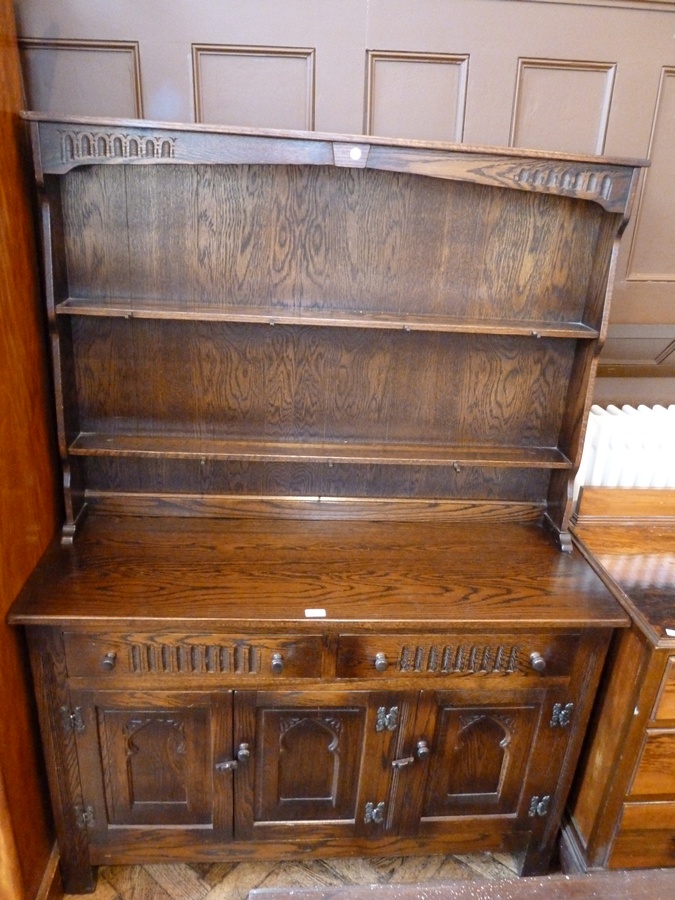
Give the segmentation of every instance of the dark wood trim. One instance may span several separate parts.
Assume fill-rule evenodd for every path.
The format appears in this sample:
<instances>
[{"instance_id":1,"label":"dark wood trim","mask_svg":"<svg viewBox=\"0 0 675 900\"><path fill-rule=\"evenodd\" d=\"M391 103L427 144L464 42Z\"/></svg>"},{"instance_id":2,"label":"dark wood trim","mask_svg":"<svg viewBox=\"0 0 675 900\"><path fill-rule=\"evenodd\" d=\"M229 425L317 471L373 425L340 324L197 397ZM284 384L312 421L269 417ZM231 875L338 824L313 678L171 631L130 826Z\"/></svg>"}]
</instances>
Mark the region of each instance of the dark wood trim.
<instances>
[{"instance_id":1,"label":"dark wood trim","mask_svg":"<svg viewBox=\"0 0 675 900\"><path fill-rule=\"evenodd\" d=\"M60 858L58 844L55 843L45 869L35 900L62 900L64 892L59 869Z\"/></svg>"}]
</instances>

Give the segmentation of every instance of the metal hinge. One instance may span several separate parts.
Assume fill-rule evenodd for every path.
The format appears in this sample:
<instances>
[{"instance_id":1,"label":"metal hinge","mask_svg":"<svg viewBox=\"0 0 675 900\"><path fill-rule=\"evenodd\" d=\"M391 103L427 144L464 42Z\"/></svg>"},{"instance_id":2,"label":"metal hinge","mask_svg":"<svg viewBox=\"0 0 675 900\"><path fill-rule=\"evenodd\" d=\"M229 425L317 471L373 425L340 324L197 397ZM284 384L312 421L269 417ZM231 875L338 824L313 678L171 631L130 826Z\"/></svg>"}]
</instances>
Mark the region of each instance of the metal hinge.
<instances>
[{"instance_id":1,"label":"metal hinge","mask_svg":"<svg viewBox=\"0 0 675 900\"><path fill-rule=\"evenodd\" d=\"M367 802L365 808L364 823L367 824L373 822L380 824L384 821L385 811L385 806L384 802L380 802L376 805L371 802Z\"/></svg>"},{"instance_id":2,"label":"metal hinge","mask_svg":"<svg viewBox=\"0 0 675 900\"><path fill-rule=\"evenodd\" d=\"M550 727L566 727L569 725L574 708L574 703L568 703L564 705L561 703L555 703L553 707L550 723Z\"/></svg>"},{"instance_id":3,"label":"metal hinge","mask_svg":"<svg viewBox=\"0 0 675 900\"><path fill-rule=\"evenodd\" d=\"M95 820L93 808L90 806L84 807L79 805L75 807L76 824L78 828L83 829L93 827Z\"/></svg>"},{"instance_id":4,"label":"metal hinge","mask_svg":"<svg viewBox=\"0 0 675 900\"><path fill-rule=\"evenodd\" d=\"M550 795L546 795L540 798L541 797L535 795L531 799L530 806L528 812L528 817L536 817L534 816L542 817L548 814L551 799Z\"/></svg>"},{"instance_id":5,"label":"metal hinge","mask_svg":"<svg viewBox=\"0 0 675 900\"><path fill-rule=\"evenodd\" d=\"M84 732L85 728L85 723L81 707L76 707L72 710L65 706L61 708L62 722L64 729L78 733L78 734Z\"/></svg>"},{"instance_id":6,"label":"metal hinge","mask_svg":"<svg viewBox=\"0 0 675 900\"><path fill-rule=\"evenodd\" d=\"M399 715L399 708L395 705L388 710L383 706L377 709L376 727L376 731L380 732L384 730L392 731L396 729L398 725Z\"/></svg>"}]
</instances>

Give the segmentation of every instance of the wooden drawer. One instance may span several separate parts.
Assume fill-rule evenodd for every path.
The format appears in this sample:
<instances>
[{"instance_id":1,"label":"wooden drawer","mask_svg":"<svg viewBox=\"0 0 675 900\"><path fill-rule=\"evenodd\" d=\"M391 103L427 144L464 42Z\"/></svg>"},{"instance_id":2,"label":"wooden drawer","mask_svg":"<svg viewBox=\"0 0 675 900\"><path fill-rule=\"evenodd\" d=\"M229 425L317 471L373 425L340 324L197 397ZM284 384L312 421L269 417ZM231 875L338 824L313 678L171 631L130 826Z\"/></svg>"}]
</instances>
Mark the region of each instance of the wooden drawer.
<instances>
[{"instance_id":1,"label":"wooden drawer","mask_svg":"<svg viewBox=\"0 0 675 900\"><path fill-rule=\"evenodd\" d=\"M662 685L653 715L653 719L658 720L675 720L675 657L670 657L667 664Z\"/></svg>"},{"instance_id":2,"label":"wooden drawer","mask_svg":"<svg viewBox=\"0 0 675 900\"><path fill-rule=\"evenodd\" d=\"M393 674L430 675L444 677L474 675L489 676L567 676L571 670L579 640L579 635L497 635L486 637L463 634L451 635L418 635L342 635L339 640L337 667L337 677L371 677L379 673L384 676Z\"/></svg>"},{"instance_id":3,"label":"wooden drawer","mask_svg":"<svg viewBox=\"0 0 675 900\"><path fill-rule=\"evenodd\" d=\"M72 677L87 677L98 676L110 679L116 676L232 676L321 677L323 639L319 636L289 636L281 638L268 638L260 636L228 636L213 634L144 633L129 635L93 635L65 632L64 638L68 675Z\"/></svg>"},{"instance_id":4,"label":"wooden drawer","mask_svg":"<svg viewBox=\"0 0 675 900\"><path fill-rule=\"evenodd\" d=\"M675 798L675 729L664 729L660 730L650 729L647 733L630 792L630 796L659 796L665 798L671 796Z\"/></svg>"},{"instance_id":5,"label":"wooden drawer","mask_svg":"<svg viewBox=\"0 0 675 900\"><path fill-rule=\"evenodd\" d=\"M653 802L651 803L628 803L624 805L620 825L609 860L609 868L649 868L675 865L675 802Z\"/></svg>"}]
</instances>

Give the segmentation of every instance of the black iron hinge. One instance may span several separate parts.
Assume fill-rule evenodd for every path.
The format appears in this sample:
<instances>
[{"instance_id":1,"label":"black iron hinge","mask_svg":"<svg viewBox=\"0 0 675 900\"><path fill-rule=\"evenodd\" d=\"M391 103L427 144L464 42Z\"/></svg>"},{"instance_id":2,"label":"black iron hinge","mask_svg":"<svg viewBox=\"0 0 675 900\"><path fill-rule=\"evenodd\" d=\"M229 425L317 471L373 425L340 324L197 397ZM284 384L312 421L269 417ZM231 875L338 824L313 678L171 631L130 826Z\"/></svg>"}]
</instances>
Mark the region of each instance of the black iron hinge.
<instances>
[{"instance_id":1,"label":"black iron hinge","mask_svg":"<svg viewBox=\"0 0 675 900\"><path fill-rule=\"evenodd\" d=\"M377 732L385 731L383 730L393 731L397 728L399 719L399 708L396 706L392 706L388 711L386 707L382 706L377 709L376 725L375 727Z\"/></svg>"},{"instance_id":2,"label":"black iron hinge","mask_svg":"<svg viewBox=\"0 0 675 900\"><path fill-rule=\"evenodd\" d=\"M550 723L550 727L567 727L570 723L574 707L574 703L561 704L563 703L555 703L553 706Z\"/></svg>"},{"instance_id":3,"label":"black iron hinge","mask_svg":"<svg viewBox=\"0 0 675 900\"><path fill-rule=\"evenodd\" d=\"M85 724L81 706L71 709L64 706L61 710L62 723L65 730L80 733L84 732L85 728Z\"/></svg>"},{"instance_id":4,"label":"black iron hinge","mask_svg":"<svg viewBox=\"0 0 675 900\"><path fill-rule=\"evenodd\" d=\"M541 797L537 796L532 796L528 812L528 817L543 817L547 815L549 810L551 799L551 795L545 795Z\"/></svg>"},{"instance_id":5,"label":"black iron hinge","mask_svg":"<svg viewBox=\"0 0 675 900\"><path fill-rule=\"evenodd\" d=\"M81 829L91 828L95 822L94 812L91 806L84 807L78 804L75 808L75 814L77 827Z\"/></svg>"}]
</instances>

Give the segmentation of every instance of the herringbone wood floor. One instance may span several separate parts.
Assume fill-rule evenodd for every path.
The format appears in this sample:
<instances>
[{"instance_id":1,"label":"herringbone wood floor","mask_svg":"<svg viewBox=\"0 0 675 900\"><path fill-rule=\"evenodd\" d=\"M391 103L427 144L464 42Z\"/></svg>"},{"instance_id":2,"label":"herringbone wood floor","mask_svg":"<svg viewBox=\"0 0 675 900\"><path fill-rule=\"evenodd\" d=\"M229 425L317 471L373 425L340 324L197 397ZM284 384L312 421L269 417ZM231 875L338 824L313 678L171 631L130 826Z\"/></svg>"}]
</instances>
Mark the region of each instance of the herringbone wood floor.
<instances>
[{"instance_id":1,"label":"herringbone wood floor","mask_svg":"<svg viewBox=\"0 0 675 900\"><path fill-rule=\"evenodd\" d=\"M517 859L508 854L486 854L395 858L310 860L283 863L259 861L234 864L164 864L141 866L120 866L100 867L96 892L86 896L92 900L243 900L254 887L305 887L350 884L365 885L383 883L435 883L456 880L475 880L513 877L518 871ZM70 900L75 900L74 895L65 895Z\"/></svg>"}]
</instances>

